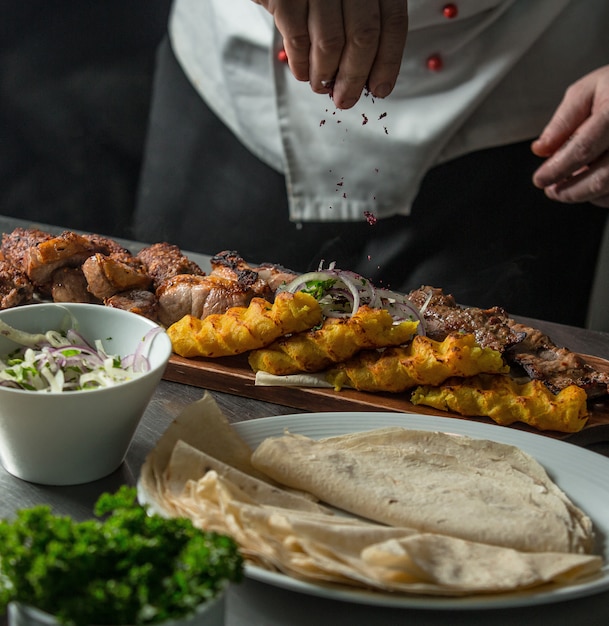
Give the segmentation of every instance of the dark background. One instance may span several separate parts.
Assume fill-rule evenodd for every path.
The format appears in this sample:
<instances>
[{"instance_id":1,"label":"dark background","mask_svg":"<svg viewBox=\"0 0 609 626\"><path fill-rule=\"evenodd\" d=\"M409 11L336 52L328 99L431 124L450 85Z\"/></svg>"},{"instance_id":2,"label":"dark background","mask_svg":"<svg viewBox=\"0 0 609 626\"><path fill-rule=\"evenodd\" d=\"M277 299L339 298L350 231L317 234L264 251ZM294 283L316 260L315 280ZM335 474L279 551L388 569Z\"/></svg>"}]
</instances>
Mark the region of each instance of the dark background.
<instances>
[{"instance_id":1,"label":"dark background","mask_svg":"<svg viewBox=\"0 0 609 626\"><path fill-rule=\"evenodd\" d=\"M148 117L156 49L166 31L171 0L0 0L0 214L117 236L129 236Z\"/></svg>"}]
</instances>

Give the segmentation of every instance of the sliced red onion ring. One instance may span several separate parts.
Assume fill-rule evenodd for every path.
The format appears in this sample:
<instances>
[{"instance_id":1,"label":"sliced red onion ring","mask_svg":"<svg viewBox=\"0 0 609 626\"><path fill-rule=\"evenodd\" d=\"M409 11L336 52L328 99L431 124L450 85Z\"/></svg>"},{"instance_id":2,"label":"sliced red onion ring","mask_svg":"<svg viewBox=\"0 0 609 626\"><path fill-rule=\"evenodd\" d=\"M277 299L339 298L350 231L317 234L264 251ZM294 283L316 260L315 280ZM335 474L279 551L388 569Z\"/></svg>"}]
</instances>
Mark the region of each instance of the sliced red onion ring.
<instances>
[{"instance_id":1,"label":"sliced red onion ring","mask_svg":"<svg viewBox=\"0 0 609 626\"><path fill-rule=\"evenodd\" d=\"M332 262L326 270L320 264L319 270L302 274L280 289L293 293L300 291L311 292L315 291L315 283L322 284L327 283L321 294L315 294L322 308L323 314L327 317L351 317L364 305L373 308L382 308L388 310L396 322L407 320L418 321L417 334L425 335L425 326L422 313L405 295L386 289L377 288L370 280L352 271L336 269Z\"/></svg>"}]
</instances>

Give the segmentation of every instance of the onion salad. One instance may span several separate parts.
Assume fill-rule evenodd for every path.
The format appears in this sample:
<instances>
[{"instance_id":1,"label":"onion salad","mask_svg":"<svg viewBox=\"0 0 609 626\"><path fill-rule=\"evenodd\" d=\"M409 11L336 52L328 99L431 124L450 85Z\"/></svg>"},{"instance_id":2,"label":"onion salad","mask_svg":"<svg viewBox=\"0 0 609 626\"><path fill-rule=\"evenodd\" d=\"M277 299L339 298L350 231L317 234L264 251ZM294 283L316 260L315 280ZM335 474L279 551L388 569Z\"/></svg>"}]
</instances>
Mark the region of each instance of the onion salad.
<instances>
[{"instance_id":1,"label":"onion salad","mask_svg":"<svg viewBox=\"0 0 609 626\"><path fill-rule=\"evenodd\" d=\"M66 331L51 330L41 334L33 334L18 330L0 320L0 334L23 346L0 358L0 386L39 392L54 392L90 390L113 386L130 380L150 370L150 364L146 354L146 349L156 334L161 333L161 328L154 328L147 332L139 343L135 352L124 357L108 354L103 347L101 340L96 340L93 345L87 342L82 335L73 328Z\"/></svg>"},{"instance_id":2,"label":"onion salad","mask_svg":"<svg viewBox=\"0 0 609 626\"><path fill-rule=\"evenodd\" d=\"M429 299L420 310L405 295L386 289L377 287L368 279L352 271L337 269L332 262L327 269L323 269L323 261L317 271L309 272L301 275L279 289L293 293L300 291L308 293L317 299L325 317L352 317L362 306L387 309L396 323L406 320L419 321L417 329L418 334L425 335L425 328L423 314Z\"/></svg>"}]
</instances>

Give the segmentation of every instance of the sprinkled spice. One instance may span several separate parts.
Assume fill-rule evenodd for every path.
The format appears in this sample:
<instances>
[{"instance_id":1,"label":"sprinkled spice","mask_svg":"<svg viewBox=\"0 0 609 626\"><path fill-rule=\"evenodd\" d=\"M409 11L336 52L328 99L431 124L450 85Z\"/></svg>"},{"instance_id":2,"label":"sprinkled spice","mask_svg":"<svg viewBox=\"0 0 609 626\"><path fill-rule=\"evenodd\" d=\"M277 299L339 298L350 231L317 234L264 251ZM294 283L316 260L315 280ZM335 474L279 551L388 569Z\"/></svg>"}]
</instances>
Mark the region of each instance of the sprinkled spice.
<instances>
[{"instance_id":1,"label":"sprinkled spice","mask_svg":"<svg viewBox=\"0 0 609 626\"><path fill-rule=\"evenodd\" d=\"M364 211L364 215L368 223L372 226L376 224L377 222L377 217L370 211L365 210L367 211Z\"/></svg>"},{"instance_id":2,"label":"sprinkled spice","mask_svg":"<svg viewBox=\"0 0 609 626\"><path fill-rule=\"evenodd\" d=\"M362 125L366 125L368 122L369 121L367 116L366 115L362 113L362 119L363 117Z\"/></svg>"},{"instance_id":3,"label":"sprinkled spice","mask_svg":"<svg viewBox=\"0 0 609 626\"><path fill-rule=\"evenodd\" d=\"M386 117L387 116L387 112L385 112L381 114L378 118L378 120L380 120Z\"/></svg>"}]
</instances>

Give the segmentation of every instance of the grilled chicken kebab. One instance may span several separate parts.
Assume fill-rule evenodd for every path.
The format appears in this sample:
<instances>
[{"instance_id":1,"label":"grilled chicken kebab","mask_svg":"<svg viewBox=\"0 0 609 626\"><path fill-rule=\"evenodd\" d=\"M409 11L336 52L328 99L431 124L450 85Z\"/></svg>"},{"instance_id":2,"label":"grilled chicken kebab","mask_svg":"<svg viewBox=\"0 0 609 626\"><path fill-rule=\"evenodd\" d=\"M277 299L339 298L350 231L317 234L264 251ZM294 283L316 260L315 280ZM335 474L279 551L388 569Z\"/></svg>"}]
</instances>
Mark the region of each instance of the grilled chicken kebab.
<instances>
[{"instance_id":1,"label":"grilled chicken kebab","mask_svg":"<svg viewBox=\"0 0 609 626\"><path fill-rule=\"evenodd\" d=\"M0 308L8 308L31 302L37 298L65 302L92 302L129 310L154 320L167 327L189 314L202 319L211 314L223 312L233 306L246 306L256 296L272 301L279 286L295 279L296 273L274 264L250 265L236 251L224 251L211 258L211 271L208 275L176 246L168 243L155 243L134 254L111 239L97 235L84 235L69 231L56 235L34 228L18 228L3 235L0 249ZM453 331L473 333L480 346L498 350L510 366L521 369L529 378L542 380L554 394L572 383L584 388L591 399L609 394L609 374L597 371L576 354L556 345L538 330L517 323L500 307L484 309L459 306L454 297L437 288L423 286L408 294L408 299L422 311L426 335L440 341Z\"/></svg>"}]
</instances>

